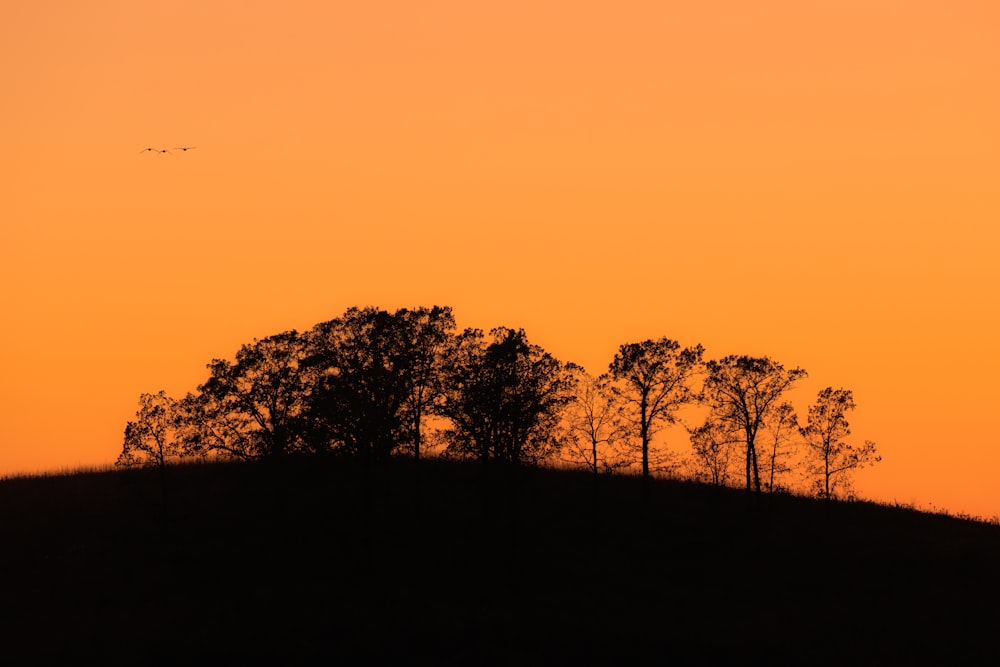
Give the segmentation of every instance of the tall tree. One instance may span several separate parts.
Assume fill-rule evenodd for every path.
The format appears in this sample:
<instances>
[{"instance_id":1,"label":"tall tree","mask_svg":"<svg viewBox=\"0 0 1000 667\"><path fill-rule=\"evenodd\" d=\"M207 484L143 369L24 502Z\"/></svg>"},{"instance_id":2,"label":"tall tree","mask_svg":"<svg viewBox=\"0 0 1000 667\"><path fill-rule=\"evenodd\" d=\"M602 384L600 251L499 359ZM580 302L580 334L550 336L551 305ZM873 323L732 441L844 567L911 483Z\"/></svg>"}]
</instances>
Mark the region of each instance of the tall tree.
<instances>
[{"instance_id":1,"label":"tall tree","mask_svg":"<svg viewBox=\"0 0 1000 667\"><path fill-rule=\"evenodd\" d=\"M647 485L650 471L650 444L654 435L662 426L674 423L676 411L683 405L693 402L697 398L689 383L701 367L703 349L701 344L683 349L678 342L667 338L622 344L609 366L609 374L613 381L613 390L623 405L626 418L632 426L641 450L642 477Z\"/></svg>"},{"instance_id":2,"label":"tall tree","mask_svg":"<svg viewBox=\"0 0 1000 667\"><path fill-rule=\"evenodd\" d=\"M842 440L851 434L846 414L856 408L851 390L828 387L819 392L816 402L808 409L807 424L799 429L810 454L808 472L814 477L818 496L831 500L839 490L850 494L852 487L851 472L878 463L882 458L877 454L875 442L865 440L862 447L855 447Z\"/></svg>"},{"instance_id":3,"label":"tall tree","mask_svg":"<svg viewBox=\"0 0 1000 667\"><path fill-rule=\"evenodd\" d=\"M474 456L485 463L494 460L516 464L538 461L552 453L559 446L554 436L561 408L571 399L570 365L561 362L540 347L529 342L524 331L501 327L491 330L489 341L479 329L468 329L458 337L448 370L449 391L443 412L452 422L449 450L457 453Z\"/></svg>"},{"instance_id":4,"label":"tall tree","mask_svg":"<svg viewBox=\"0 0 1000 667\"><path fill-rule=\"evenodd\" d=\"M725 428L742 432L745 448L745 462L746 490L762 491L757 447L758 435L768 419L774 415L784 393L808 374L800 368L785 369L783 365L767 357L756 357L731 355L718 360L712 360L706 363L707 373L703 391L705 403L711 408L711 418L725 424Z\"/></svg>"},{"instance_id":5,"label":"tall tree","mask_svg":"<svg viewBox=\"0 0 1000 667\"><path fill-rule=\"evenodd\" d=\"M377 459L391 455L404 438L405 426L403 406L410 396L409 390L412 384L413 362L408 333L403 325L404 318L376 308L349 308L342 317L318 325L310 331L311 351L307 365L317 373L317 382L309 403L309 417L319 447L338 449L363 458Z\"/></svg>"}]
</instances>

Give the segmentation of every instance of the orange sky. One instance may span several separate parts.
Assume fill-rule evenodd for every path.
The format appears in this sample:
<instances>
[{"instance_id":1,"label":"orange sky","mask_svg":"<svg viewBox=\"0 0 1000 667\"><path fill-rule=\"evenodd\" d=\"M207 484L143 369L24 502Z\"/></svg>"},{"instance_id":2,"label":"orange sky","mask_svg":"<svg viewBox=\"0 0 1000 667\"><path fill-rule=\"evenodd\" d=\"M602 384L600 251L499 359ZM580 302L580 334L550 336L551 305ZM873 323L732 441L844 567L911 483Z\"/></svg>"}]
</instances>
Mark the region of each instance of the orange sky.
<instances>
[{"instance_id":1,"label":"orange sky","mask_svg":"<svg viewBox=\"0 0 1000 667\"><path fill-rule=\"evenodd\" d=\"M851 419L856 438L877 440L884 462L857 478L863 497L1000 516L1000 444L997 433L1000 254L1000 5L992 0L811 0L671 2L261 1L10 0L0 5L0 268L4 325L0 332L0 474L113 462L141 391L183 394L204 380L209 359L231 356L244 341L338 316L348 306L452 305L462 326L520 326L556 356L602 372L619 344L659 335L705 345L708 356L766 354L811 373L792 398L802 412L824 385L853 388L859 408ZM195 151L156 156L140 149L186 145Z\"/></svg>"}]
</instances>

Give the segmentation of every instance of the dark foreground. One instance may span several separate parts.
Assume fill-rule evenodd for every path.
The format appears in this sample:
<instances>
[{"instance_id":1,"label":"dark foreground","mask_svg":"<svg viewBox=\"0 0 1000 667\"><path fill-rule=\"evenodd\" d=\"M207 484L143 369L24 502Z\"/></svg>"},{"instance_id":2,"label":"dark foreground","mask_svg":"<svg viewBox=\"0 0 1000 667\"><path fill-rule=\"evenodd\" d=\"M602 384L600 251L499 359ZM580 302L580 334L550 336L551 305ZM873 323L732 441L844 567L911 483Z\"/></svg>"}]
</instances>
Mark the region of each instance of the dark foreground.
<instances>
[{"instance_id":1,"label":"dark foreground","mask_svg":"<svg viewBox=\"0 0 1000 667\"><path fill-rule=\"evenodd\" d=\"M3 663L8 664L373 664L515 665L658 664L895 665L1000 664L1000 527L860 503L828 505L787 496L750 500L743 493L675 482L658 482L644 502L640 483L632 478L602 479L596 488L588 475L529 470L512 474L468 464L399 461L376 469L343 464L194 466L167 470L164 487L154 470L0 481Z\"/></svg>"}]
</instances>

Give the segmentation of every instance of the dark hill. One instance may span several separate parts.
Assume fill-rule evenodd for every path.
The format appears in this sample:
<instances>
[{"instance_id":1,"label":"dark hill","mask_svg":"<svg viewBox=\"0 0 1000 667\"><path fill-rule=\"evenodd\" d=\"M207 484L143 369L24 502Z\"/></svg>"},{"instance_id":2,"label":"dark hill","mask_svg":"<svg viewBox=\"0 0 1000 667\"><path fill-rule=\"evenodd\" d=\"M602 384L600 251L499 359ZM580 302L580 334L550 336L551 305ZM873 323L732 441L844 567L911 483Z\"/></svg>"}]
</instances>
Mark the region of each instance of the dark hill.
<instances>
[{"instance_id":1,"label":"dark hill","mask_svg":"<svg viewBox=\"0 0 1000 667\"><path fill-rule=\"evenodd\" d=\"M578 472L486 470L475 464L398 461L372 468L342 461L292 461L280 467L250 464L187 466L167 469L164 485L156 471L107 472L0 481L3 582L2 623L6 664L309 664L736 664L827 665L1000 664L1000 526L863 503L827 503L792 497L758 498L683 482L656 482L646 502L637 478L594 479Z\"/></svg>"}]
</instances>

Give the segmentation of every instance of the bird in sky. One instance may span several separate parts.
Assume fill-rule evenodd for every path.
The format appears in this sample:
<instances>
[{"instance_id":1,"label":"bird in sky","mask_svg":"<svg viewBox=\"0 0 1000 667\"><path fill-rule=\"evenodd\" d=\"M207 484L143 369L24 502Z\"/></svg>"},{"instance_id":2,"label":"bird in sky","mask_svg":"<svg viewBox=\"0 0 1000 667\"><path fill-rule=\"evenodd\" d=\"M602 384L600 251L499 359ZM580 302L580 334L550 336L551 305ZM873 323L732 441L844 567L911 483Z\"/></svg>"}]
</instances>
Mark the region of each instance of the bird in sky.
<instances>
[{"instance_id":1,"label":"bird in sky","mask_svg":"<svg viewBox=\"0 0 1000 667\"><path fill-rule=\"evenodd\" d=\"M169 149L161 149L152 147L148 147L140 151L140 154L148 152L161 153L170 153Z\"/></svg>"},{"instance_id":2,"label":"bird in sky","mask_svg":"<svg viewBox=\"0 0 1000 667\"><path fill-rule=\"evenodd\" d=\"M178 150L186 152L186 151L191 150L197 148L192 146L187 146L189 147L175 147L174 151L175 150Z\"/></svg>"}]
</instances>

